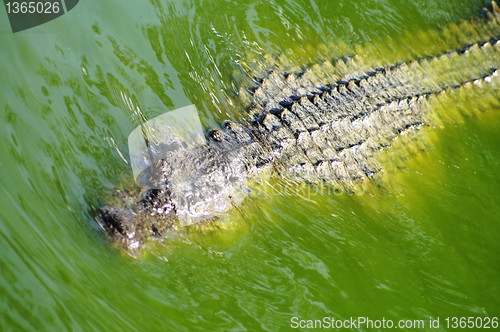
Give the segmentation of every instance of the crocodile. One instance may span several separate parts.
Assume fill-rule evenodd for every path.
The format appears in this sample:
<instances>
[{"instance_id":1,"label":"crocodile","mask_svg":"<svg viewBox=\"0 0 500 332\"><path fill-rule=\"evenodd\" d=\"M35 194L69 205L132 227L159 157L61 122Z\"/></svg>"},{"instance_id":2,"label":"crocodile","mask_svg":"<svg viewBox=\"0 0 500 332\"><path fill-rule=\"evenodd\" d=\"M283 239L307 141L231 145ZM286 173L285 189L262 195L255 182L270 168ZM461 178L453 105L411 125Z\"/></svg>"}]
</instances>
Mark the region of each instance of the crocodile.
<instances>
[{"instance_id":1,"label":"crocodile","mask_svg":"<svg viewBox=\"0 0 500 332\"><path fill-rule=\"evenodd\" d=\"M169 153L151 165L150 174L155 174L159 186L154 189L131 191L119 191L112 202L98 209L96 220L112 241L131 255L138 254L149 242L167 239L182 227L182 220L197 220L202 224L211 222L219 213L235 205L235 197L245 189L245 180L269 174L276 174L314 184L319 182L347 190L354 190L354 184L376 178L384 169L379 156L382 150L389 149L397 138L410 134L418 134L421 128L439 123L438 109L445 107L443 98L482 98L486 90L494 96L499 83L500 45L500 10L493 0L490 10L483 9L481 18L476 18L464 25L468 31L460 31L454 38L451 49L434 54L383 66L375 66L357 56L343 57L332 63L328 60L321 61L299 72L285 72L277 68L271 68L250 87L240 89L240 96L248 105L252 117L242 123L227 120L220 129L208 131L207 143L194 149L184 149L182 142L164 142ZM496 99L492 97L489 106L497 106Z\"/></svg>"}]
</instances>

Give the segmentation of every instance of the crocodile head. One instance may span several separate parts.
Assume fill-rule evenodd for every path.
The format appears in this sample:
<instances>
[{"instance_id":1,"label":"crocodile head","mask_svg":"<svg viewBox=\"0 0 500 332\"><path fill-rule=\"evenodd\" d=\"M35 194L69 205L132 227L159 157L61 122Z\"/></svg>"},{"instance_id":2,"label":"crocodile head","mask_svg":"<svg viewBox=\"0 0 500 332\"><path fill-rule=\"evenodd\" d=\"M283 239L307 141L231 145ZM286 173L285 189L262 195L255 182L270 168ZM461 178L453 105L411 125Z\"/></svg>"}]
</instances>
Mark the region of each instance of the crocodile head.
<instances>
[{"instance_id":1,"label":"crocodile head","mask_svg":"<svg viewBox=\"0 0 500 332\"><path fill-rule=\"evenodd\" d=\"M138 178L138 183L144 189L126 193L120 191L115 194L112 202L98 211L97 222L117 246L134 256L139 253L144 245L153 240L165 240L182 227L205 221L223 213L242 201L247 192L243 167L235 160L230 160L227 155L211 144L207 144L193 149L187 149L181 148L168 151L154 161L149 168L144 170Z\"/></svg>"},{"instance_id":2,"label":"crocodile head","mask_svg":"<svg viewBox=\"0 0 500 332\"><path fill-rule=\"evenodd\" d=\"M145 242L145 239L142 233L138 231L139 223L137 219L137 214L132 209L128 209L123 207L105 206L99 210L98 215L96 219L98 223L106 232L117 246L134 255L138 252Z\"/></svg>"}]
</instances>

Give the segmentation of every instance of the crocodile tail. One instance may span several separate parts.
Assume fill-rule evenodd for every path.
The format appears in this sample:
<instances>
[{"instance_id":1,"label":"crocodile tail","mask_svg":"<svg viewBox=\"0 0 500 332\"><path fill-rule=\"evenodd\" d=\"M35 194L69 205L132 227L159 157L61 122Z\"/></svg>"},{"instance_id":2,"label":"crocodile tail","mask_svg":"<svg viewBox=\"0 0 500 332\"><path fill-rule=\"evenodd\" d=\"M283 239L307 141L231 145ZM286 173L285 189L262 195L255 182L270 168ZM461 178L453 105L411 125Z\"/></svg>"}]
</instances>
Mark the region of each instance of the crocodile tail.
<instances>
[{"instance_id":1,"label":"crocodile tail","mask_svg":"<svg viewBox=\"0 0 500 332\"><path fill-rule=\"evenodd\" d=\"M488 93L488 98L480 98L483 102L482 107L497 105L498 74L496 70L500 65L500 26L497 21L498 7L492 1L492 10L481 19L449 25L439 33L432 31L419 33L396 47L389 43L392 52L387 52L388 56L380 53L381 47L374 48L367 47L358 55L345 57L336 61L323 60L299 72L288 72L276 65L246 93L254 120L248 125L248 131L260 133L260 146L274 162L273 167L283 174L315 182L319 179L350 186L355 182L375 175L388 166L378 152L392 145L396 138L408 133L412 135L425 125L442 126L447 120L470 114L466 107L460 107L468 96L475 98L481 93ZM399 163L398 158L389 158L391 162Z\"/></svg>"}]
</instances>

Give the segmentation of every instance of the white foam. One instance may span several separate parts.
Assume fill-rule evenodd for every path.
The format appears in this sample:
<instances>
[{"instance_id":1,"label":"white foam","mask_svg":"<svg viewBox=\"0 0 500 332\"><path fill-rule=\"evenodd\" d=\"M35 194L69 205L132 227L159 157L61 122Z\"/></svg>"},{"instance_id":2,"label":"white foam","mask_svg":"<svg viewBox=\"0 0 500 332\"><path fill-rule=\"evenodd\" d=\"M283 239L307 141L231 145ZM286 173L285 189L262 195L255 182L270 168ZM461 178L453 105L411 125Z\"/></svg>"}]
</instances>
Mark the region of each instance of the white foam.
<instances>
[{"instance_id":1,"label":"white foam","mask_svg":"<svg viewBox=\"0 0 500 332\"><path fill-rule=\"evenodd\" d=\"M154 162L162 158L158 155L162 152L160 143L182 142L185 149L192 149L207 144L206 140L204 136L202 126L195 105L190 105L166 113L156 117L144 123L132 131L128 138L129 152L131 165L134 177L139 185L144 187L145 183L141 181L137 181L139 175L149 167ZM151 188L148 182L147 189L162 189L160 188Z\"/></svg>"}]
</instances>

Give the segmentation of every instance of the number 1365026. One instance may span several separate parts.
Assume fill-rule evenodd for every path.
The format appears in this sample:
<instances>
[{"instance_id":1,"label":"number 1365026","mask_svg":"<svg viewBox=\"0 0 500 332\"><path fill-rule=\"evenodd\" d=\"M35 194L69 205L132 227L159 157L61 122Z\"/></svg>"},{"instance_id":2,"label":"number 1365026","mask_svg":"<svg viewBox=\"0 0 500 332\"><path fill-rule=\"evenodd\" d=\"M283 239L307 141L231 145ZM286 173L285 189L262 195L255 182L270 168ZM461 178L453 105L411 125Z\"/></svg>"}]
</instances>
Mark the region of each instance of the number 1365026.
<instances>
[{"instance_id":1,"label":"number 1365026","mask_svg":"<svg viewBox=\"0 0 500 332\"><path fill-rule=\"evenodd\" d=\"M489 318L491 317L452 317L448 317L445 319L447 327L448 328L493 328L495 329L499 327L498 317Z\"/></svg>"},{"instance_id":2,"label":"number 1365026","mask_svg":"<svg viewBox=\"0 0 500 332\"><path fill-rule=\"evenodd\" d=\"M7 13L9 14L13 13L14 14L22 13L23 14L27 13L34 14L32 13L45 14L57 14L61 10L59 2L48 2L38 1L36 2L10 2L6 3Z\"/></svg>"}]
</instances>

